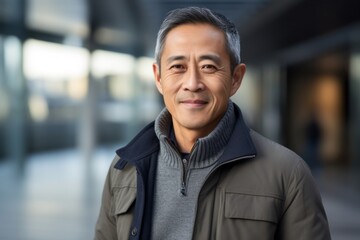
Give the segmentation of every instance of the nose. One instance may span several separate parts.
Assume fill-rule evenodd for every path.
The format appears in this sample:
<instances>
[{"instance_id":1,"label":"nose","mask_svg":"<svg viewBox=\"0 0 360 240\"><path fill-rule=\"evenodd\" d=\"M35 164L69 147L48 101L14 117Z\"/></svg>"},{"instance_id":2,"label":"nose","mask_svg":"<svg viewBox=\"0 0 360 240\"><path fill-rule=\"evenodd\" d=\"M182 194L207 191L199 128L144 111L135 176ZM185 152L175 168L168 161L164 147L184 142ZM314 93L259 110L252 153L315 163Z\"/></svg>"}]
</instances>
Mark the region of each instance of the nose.
<instances>
[{"instance_id":1,"label":"nose","mask_svg":"<svg viewBox=\"0 0 360 240\"><path fill-rule=\"evenodd\" d=\"M189 67L186 75L184 76L183 89L187 91L198 92L203 90L204 89L204 85L202 81L202 77L200 71L195 67Z\"/></svg>"}]
</instances>

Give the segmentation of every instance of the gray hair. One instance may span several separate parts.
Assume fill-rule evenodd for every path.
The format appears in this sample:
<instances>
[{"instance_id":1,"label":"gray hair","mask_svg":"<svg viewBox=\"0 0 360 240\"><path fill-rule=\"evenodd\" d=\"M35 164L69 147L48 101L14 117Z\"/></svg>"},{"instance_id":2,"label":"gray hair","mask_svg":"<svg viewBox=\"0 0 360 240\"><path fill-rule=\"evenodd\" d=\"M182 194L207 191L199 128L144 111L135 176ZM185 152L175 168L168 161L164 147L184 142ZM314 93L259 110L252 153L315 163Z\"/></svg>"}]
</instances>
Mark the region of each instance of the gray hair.
<instances>
[{"instance_id":1,"label":"gray hair","mask_svg":"<svg viewBox=\"0 0 360 240\"><path fill-rule=\"evenodd\" d=\"M162 23L158 32L155 50L155 58L158 65L160 66L160 62L167 34L174 28L180 25L190 23L207 23L219 29L224 33L226 40L226 46L230 56L231 71L241 62L240 53L240 38L237 30L234 24L223 15L212 11L206 8L192 7L188 7L186 8L176 9L169 12Z\"/></svg>"}]
</instances>

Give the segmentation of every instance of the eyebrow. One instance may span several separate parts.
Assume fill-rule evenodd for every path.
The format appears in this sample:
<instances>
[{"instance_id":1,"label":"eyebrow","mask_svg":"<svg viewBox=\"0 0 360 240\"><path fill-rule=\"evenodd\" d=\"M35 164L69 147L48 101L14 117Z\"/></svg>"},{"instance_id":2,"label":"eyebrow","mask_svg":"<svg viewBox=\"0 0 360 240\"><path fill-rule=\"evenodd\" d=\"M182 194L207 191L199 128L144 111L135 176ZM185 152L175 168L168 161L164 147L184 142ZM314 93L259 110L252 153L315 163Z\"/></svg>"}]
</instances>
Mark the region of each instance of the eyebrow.
<instances>
[{"instance_id":1,"label":"eyebrow","mask_svg":"<svg viewBox=\"0 0 360 240\"><path fill-rule=\"evenodd\" d=\"M218 65L222 64L221 63L221 59L218 55L212 54L208 54L200 56L200 61L205 60L210 60L214 62Z\"/></svg>"},{"instance_id":2,"label":"eyebrow","mask_svg":"<svg viewBox=\"0 0 360 240\"><path fill-rule=\"evenodd\" d=\"M215 62L216 64L220 65L221 62L221 58L217 55L213 54L204 54L206 55L201 55L199 58L200 61L206 60L210 60ZM176 55L172 56L168 57L166 61L168 63L174 62L172 61L182 60L186 59L186 57L182 55Z\"/></svg>"},{"instance_id":3,"label":"eyebrow","mask_svg":"<svg viewBox=\"0 0 360 240\"><path fill-rule=\"evenodd\" d=\"M168 57L166 61L168 64L174 61L181 60L187 59L186 58L186 57L182 55L177 55L173 56L170 56L169 59Z\"/></svg>"}]
</instances>

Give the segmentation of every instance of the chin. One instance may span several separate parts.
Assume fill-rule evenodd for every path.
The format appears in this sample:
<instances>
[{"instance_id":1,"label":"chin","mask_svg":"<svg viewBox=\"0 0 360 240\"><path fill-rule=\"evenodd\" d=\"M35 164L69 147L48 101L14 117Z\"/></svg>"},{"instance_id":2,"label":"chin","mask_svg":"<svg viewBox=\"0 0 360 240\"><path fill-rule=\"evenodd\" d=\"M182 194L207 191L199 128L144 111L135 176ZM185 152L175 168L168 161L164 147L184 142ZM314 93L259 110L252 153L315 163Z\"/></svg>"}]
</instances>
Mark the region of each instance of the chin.
<instances>
[{"instance_id":1,"label":"chin","mask_svg":"<svg viewBox=\"0 0 360 240\"><path fill-rule=\"evenodd\" d=\"M189 121L184 121L181 125L186 128L192 130L199 130L204 128L205 126L206 128L206 123L202 121L194 121L190 119Z\"/></svg>"}]
</instances>

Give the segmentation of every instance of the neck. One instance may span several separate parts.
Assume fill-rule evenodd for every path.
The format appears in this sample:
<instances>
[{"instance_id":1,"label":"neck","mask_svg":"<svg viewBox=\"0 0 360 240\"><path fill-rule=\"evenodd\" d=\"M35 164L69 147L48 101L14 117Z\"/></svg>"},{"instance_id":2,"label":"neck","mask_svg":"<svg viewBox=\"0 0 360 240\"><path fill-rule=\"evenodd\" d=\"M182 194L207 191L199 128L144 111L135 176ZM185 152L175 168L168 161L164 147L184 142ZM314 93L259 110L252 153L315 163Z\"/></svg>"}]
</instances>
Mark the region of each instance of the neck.
<instances>
[{"instance_id":1,"label":"neck","mask_svg":"<svg viewBox=\"0 0 360 240\"><path fill-rule=\"evenodd\" d=\"M176 130L175 126L174 128L174 131L177 144L180 152L186 153L190 153L197 139L199 138L197 134L192 134L186 133L183 131Z\"/></svg>"},{"instance_id":2,"label":"neck","mask_svg":"<svg viewBox=\"0 0 360 240\"><path fill-rule=\"evenodd\" d=\"M211 129L211 131L204 131L198 130L186 129L182 127L180 127L176 124L173 124L173 127L176 140L178 147L180 152L186 153L190 153L197 140L206 136L214 129Z\"/></svg>"},{"instance_id":3,"label":"neck","mask_svg":"<svg viewBox=\"0 0 360 240\"><path fill-rule=\"evenodd\" d=\"M213 149L213 144L217 145L219 142L223 142L223 139L221 137L224 133L226 136L231 135L232 128L235 118L233 115L233 106L234 105L230 104L227 111L230 114L224 113L229 116L227 116L218 131L214 131L218 126L222 118L217 119L213 121L205 127L199 128L187 128L181 125L173 118L168 110L164 108L157 118L155 122L155 131L160 140L162 138L167 138L171 136L176 142L177 147L180 152L185 153L190 153L195 145L200 138L201 140L206 139L211 135L213 139L213 143L209 147ZM171 133L169 132L174 131Z\"/></svg>"}]
</instances>

